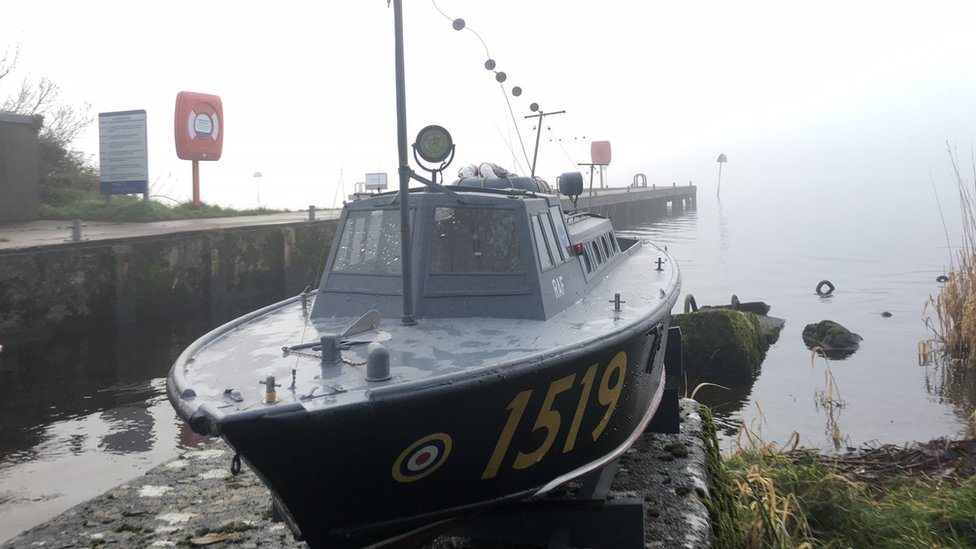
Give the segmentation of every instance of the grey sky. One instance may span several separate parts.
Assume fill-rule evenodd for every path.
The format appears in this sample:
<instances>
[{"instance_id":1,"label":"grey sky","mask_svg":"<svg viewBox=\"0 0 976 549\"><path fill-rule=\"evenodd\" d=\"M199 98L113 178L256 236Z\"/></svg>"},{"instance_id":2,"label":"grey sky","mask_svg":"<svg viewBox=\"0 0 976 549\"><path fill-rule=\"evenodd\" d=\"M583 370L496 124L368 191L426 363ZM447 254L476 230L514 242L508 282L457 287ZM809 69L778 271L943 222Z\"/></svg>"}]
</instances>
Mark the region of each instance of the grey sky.
<instances>
[{"instance_id":1,"label":"grey sky","mask_svg":"<svg viewBox=\"0 0 976 549\"><path fill-rule=\"evenodd\" d=\"M531 102L568 114L547 118L538 173L549 179L589 159L589 140L609 140L614 150L609 182L622 187L639 171L655 184L696 182L710 195L714 190L719 152L730 158L723 171L723 193L775 184L797 190L799 197L813 197L821 186L843 185L865 193L896 187L931 194L929 175L947 180L946 140L961 148L967 161L976 123L976 46L969 27L976 18L976 3L960 1L639 1L437 0L437 7L452 17L461 17L484 39L500 70L525 91L519 99L508 94L530 158L534 123L523 119ZM0 41L21 47L20 75L46 76L59 84L68 100L92 102L94 113L145 108L149 115L150 175L155 192L183 200L190 196L190 164L176 158L173 143L173 108L177 91L186 90L221 95L225 111L223 159L201 165L203 200L230 206L254 206L258 200L253 172L261 171L261 202L276 207L331 206L341 177L347 194L366 172L396 172L391 11L384 0L246 2L202 1L80 2L35 0L7 7L0 25ZM457 32L429 0L405 0L409 136L431 122L450 129L459 149L450 176L464 163L494 162L522 172L528 171L502 91L484 66L485 48L471 31ZM97 126L77 143L86 152L97 154Z\"/></svg>"}]
</instances>

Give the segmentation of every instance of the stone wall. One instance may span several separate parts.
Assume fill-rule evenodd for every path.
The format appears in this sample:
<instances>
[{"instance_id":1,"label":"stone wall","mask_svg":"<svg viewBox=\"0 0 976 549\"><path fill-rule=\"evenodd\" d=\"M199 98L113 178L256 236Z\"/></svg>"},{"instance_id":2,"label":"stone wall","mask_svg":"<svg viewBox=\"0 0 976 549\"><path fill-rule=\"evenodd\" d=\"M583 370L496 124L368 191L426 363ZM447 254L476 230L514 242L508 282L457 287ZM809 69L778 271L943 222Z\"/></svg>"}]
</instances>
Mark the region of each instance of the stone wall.
<instances>
[{"instance_id":1,"label":"stone wall","mask_svg":"<svg viewBox=\"0 0 976 549\"><path fill-rule=\"evenodd\" d=\"M34 120L28 116L0 112L0 222L33 220L36 216L39 204L39 152L36 126Z\"/></svg>"},{"instance_id":2,"label":"stone wall","mask_svg":"<svg viewBox=\"0 0 976 549\"><path fill-rule=\"evenodd\" d=\"M208 308L211 312L243 300L271 302L298 293L307 286L316 287L322 266L335 232L335 220L193 232L138 238L84 242L0 252L0 344L11 344L51 337L62 331L96 327L100 324L112 326L149 318L159 314Z\"/></svg>"}]
</instances>

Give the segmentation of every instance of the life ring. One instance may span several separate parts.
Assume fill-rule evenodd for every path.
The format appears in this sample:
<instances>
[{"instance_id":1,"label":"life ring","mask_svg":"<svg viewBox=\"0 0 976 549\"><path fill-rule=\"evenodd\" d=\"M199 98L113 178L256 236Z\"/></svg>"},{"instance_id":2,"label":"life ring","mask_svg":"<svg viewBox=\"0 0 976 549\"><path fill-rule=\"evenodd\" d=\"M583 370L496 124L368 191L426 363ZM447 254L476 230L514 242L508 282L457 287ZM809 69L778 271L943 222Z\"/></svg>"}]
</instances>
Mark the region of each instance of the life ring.
<instances>
[{"instance_id":1,"label":"life ring","mask_svg":"<svg viewBox=\"0 0 976 549\"><path fill-rule=\"evenodd\" d=\"M945 283L949 281L949 278L945 275L939 275L936 279L937 282L941 283Z\"/></svg>"},{"instance_id":2,"label":"life ring","mask_svg":"<svg viewBox=\"0 0 976 549\"><path fill-rule=\"evenodd\" d=\"M684 306L684 313L697 312L698 308L695 298L692 294L687 294L685 299Z\"/></svg>"},{"instance_id":3,"label":"life ring","mask_svg":"<svg viewBox=\"0 0 976 549\"><path fill-rule=\"evenodd\" d=\"M816 288L816 292L819 296L824 297L830 296L835 289L835 286L828 280L823 280L819 282ZM826 290L823 288L826 287Z\"/></svg>"}]
</instances>

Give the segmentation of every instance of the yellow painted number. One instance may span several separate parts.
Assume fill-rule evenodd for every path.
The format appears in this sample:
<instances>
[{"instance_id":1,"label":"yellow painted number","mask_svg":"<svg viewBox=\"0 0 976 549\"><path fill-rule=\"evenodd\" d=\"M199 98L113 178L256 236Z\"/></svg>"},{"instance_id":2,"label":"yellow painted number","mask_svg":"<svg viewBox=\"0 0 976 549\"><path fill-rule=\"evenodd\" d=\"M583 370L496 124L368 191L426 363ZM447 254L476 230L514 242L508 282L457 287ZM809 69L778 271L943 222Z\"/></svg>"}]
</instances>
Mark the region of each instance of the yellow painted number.
<instances>
[{"instance_id":1,"label":"yellow painted number","mask_svg":"<svg viewBox=\"0 0 976 549\"><path fill-rule=\"evenodd\" d=\"M513 437L517 426L523 414L531 396L533 390L527 390L519 393L506 408L510 413L501 435L495 447L489 462L482 475L481 479L490 479L496 476Z\"/></svg>"},{"instance_id":2,"label":"yellow painted number","mask_svg":"<svg viewBox=\"0 0 976 549\"><path fill-rule=\"evenodd\" d=\"M607 407L603 417L592 433L592 438L595 442L602 433L610 419L618 402L623 388L627 366L627 358L625 352L619 352L611 361L602 377L598 395L600 404ZM611 378L615 372L618 372L612 386L610 384Z\"/></svg>"},{"instance_id":3,"label":"yellow painted number","mask_svg":"<svg viewBox=\"0 0 976 549\"><path fill-rule=\"evenodd\" d=\"M583 388L566 441L563 448L563 453L567 453L574 448L587 403L590 395L598 364L593 364L587 371L581 381Z\"/></svg>"},{"instance_id":4,"label":"yellow painted number","mask_svg":"<svg viewBox=\"0 0 976 549\"><path fill-rule=\"evenodd\" d=\"M542 429L546 429L546 435L542 444L534 451L528 453L518 452L513 467L517 469L524 469L540 461L552 446L560 427L561 421L561 414L552 408L556 395L569 390L572 386L576 376L572 374L551 383L539 414L533 428L533 432Z\"/></svg>"},{"instance_id":5,"label":"yellow painted number","mask_svg":"<svg viewBox=\"0 0 976 549\"><path fill-rule=\"evenodd\" d=\"M623 391L627 370L627 355L622 350L610 360L597 383L597 375L600 365L595 363L588 368L578 384L580 395L562 447L562 453L571 452L576 446L588 405L596 385L596 399L605 409L600 421L589 434L594 442L602 435L614 413ZM511 465L513 469L520 470L531 467L543 459L555 443L562 425L562 415L556 402L558 395L573 389L576 382L576 374L572 374L550 382L531 432L545 430L544 439L538 447L530 451L518 451ZM497 476L509 452L513 440L533 394L533 389L518 392L506 408L509 413L508 417L481 478L490 479Z\"/></svg>"}]
</instances>

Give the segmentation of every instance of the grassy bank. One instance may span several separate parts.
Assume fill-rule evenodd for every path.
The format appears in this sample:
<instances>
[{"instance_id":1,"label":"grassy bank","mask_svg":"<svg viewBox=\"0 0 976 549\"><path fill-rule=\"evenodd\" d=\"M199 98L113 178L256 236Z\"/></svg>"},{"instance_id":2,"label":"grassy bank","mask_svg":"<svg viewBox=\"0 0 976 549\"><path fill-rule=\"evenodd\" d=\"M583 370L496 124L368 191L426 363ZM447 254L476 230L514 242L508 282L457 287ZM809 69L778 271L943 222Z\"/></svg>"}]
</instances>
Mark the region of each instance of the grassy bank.
<instances>
[{"instance_id":1,"label":"grassy bank","mask_svg":"<svg viewBox=\"0 0 976 549\"><path fill-rule=\"evenodd\" d=\"M278 211L263 208L255 209L239 210L206 204L196 207L189 203L176 203L169 205L153 200L146 201L133 196L114 196L109 204L101 193L69 189L61 190L57 197L51 197L39 207L38 219L57 220L81 219L89 221L128 222L144 222L266 214Z\"/></svg>"},{"instance_id":2,"label":"grassy bank","mask_svg":"<svg viewBox=\"0 0 976 549\"><path fill-rule=\"evenodd\" d=\"M714 485L710 505L717 548L865 548L870 547L907 548L976 548L976 479L971 475L976 466L976 443L969 441L955 442L936 441L909 448L881 447L842 456L820 456L816 452L799 450L783 451L771 446L741 449L710 462ZM713 457L718 455L718 448L712 448Z\"/></svg>"},{"instance_id":3,"label":"grassy bank","mask_svg":"<svg viewBox=\"0 0 976 549\"><path fill-rule=\"evenodd\" d=\"M143 201L140 196L118 195L112 197L110 202L101 194L99 172L91 157L70 148L70 143L42 131L39 137L39 194L40 204L37 219L48 220L63 220L80 219L88 221L133 222L167 221L185 219L222 217L270 213L274 210L259 209L237 210L204 204L197 207L161 196L154 197L149 201Z\"/></svg>"}]
</instances>

